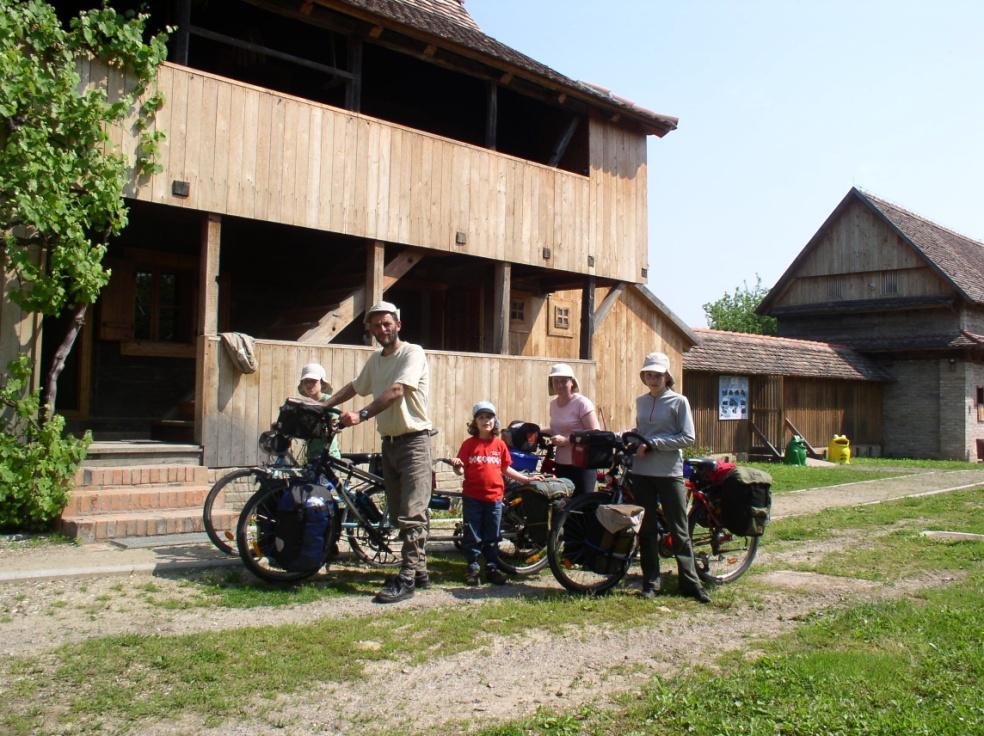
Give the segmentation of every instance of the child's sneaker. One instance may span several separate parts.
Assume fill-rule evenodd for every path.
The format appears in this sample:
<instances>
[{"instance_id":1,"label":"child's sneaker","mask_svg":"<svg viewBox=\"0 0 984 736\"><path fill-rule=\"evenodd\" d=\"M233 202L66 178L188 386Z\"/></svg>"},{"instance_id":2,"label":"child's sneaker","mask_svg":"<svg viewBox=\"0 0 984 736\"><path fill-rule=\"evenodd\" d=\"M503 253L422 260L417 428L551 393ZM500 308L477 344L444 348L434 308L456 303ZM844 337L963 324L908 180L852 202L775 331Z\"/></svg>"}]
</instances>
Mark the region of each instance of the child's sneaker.
<instances>
[{"instance_id":1,"label":"child's sneaker","mask_svg":"<svg viewBox=\"0 0 984 736\"><path fill-rule=\"evenodd\" d=\"M465 582L466 585L472 587L476 587L480 585L480 574L478 570L469 570L466 575Z\"/></svg>"},{"instance_id":2,"label":"child's sneaker","mask_svg":"<svg viewBox=\"0 0 984 736\"><path fill-rule=\"evenodd\" d=\"M507 584L508 580L505 574L497 568L491 568L486 571L486 576L489 582L495 585L502 585Z\"/></svg>"}]
</instances>

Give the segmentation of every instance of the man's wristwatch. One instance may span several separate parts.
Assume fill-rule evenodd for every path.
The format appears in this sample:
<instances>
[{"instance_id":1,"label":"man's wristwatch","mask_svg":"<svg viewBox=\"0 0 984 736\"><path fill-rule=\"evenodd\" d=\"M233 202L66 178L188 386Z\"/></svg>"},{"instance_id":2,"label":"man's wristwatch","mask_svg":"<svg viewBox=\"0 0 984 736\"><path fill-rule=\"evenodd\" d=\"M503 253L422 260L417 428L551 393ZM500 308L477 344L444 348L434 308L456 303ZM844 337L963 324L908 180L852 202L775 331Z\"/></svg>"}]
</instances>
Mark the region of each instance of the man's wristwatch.
<instances>
[{"instance_id":1,"label":"man's wristwatch","mask_svg":"<svg viewBox=\"0 0 984 736\"><path fill-rule=\"evenodd\" d=\"M368 420L369 416L369 412L366 408L362 408L358 413L360 421L364 421Z\"/></svg>"}]
</instances>

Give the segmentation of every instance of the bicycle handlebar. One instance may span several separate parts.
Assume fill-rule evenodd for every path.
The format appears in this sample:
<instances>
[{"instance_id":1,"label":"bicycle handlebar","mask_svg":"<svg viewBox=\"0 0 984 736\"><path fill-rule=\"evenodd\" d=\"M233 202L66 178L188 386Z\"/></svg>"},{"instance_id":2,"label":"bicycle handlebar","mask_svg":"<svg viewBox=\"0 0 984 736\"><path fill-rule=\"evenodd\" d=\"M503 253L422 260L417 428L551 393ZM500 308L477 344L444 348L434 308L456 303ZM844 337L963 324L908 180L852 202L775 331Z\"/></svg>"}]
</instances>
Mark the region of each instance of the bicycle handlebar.
<instances>
[{"instance_id":1,"label":"bicycle handlebar","mask_svg":"<svg viewBox=\"0 0 984 736\"><path fill-rule=\"evenodd\" d=\"M649 450L654 450L655 448L654 443L645 437L633 431L627 431L622 434L623 447L628 451L629 447L634 447L630 453L634 453L639 446L645 446ZM626 440L636 440L635 444L626 446Z\"/></svg>"}]
</instances>

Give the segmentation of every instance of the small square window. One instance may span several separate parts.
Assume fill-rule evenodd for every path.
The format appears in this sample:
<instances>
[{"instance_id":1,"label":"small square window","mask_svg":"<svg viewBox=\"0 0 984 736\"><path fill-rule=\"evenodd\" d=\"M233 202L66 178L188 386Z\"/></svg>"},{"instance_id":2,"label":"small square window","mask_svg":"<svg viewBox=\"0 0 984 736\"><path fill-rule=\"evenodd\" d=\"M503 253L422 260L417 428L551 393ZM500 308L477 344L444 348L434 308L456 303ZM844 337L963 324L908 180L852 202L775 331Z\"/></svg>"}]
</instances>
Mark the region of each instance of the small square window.
<instances>
[{"instance_id":1,"label":"small square window","mask_svg":"<svg viewBox=\"0 0 984 736\"><path fill-rule=\"evenodd\" d=\"M575 324L574 320L575 310L575 305L572 300L550 296L547 319L547 331L549 336L572 338L575 337Z\"/></svg>"},{"instance_id":2,"label":"small square window","mask_svg":"<svg viewBox=\"0 0 984 736\"><path fill-rule=\"evenodd\" d=\"M510 302L510 321L519 322L525 322L526 316L526 304L525 300L512 299Z\"/></svg>"},{"instance_id":3,"label":"small square window","mask_svg":"<svg viewBox=\"0 0 984 736\"><path fill-rule=\"evenodd\" d=\"M568 307L554 306L554 327L557 329L566 330L570 330L570 308Z\"/></svg>"}]
</instances>

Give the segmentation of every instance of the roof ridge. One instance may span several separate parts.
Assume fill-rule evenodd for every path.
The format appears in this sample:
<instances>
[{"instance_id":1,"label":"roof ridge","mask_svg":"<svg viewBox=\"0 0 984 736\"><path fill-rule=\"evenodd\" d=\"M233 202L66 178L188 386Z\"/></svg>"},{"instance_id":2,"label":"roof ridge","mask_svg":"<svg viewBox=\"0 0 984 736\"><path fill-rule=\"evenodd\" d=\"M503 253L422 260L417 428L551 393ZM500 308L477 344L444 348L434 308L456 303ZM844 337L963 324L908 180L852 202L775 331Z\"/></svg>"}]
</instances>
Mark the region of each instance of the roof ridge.
<instances>
[{"instance_id":1,"label":"roof ridge","mask_svg":"<svg viewBox=\"0 0 984 736\"><path fill-rule=\"evenodd\" d=\"M913 217L933 227L970 242L984 248L984 241L979 240L941 224L927 217L858 187L857 191L867 198L879 204L888 206L908 216Z\"/></svg>"},{"instance_id":2,"label":"roof ridge","mask_svg":"<svg viewBox=\"0 0 984 736\"><path fill-rule=\"evenodd\" d=\"M851 346L835 342L820 340L771 335L723 330L718 330L710 328L693 328L697 334L706 333L721 335L727 335L760 339L770 341L782 341L795 343L799 344L808 343L824 346L835 346L855 350Z\"/></svg>"}]
</instances>

